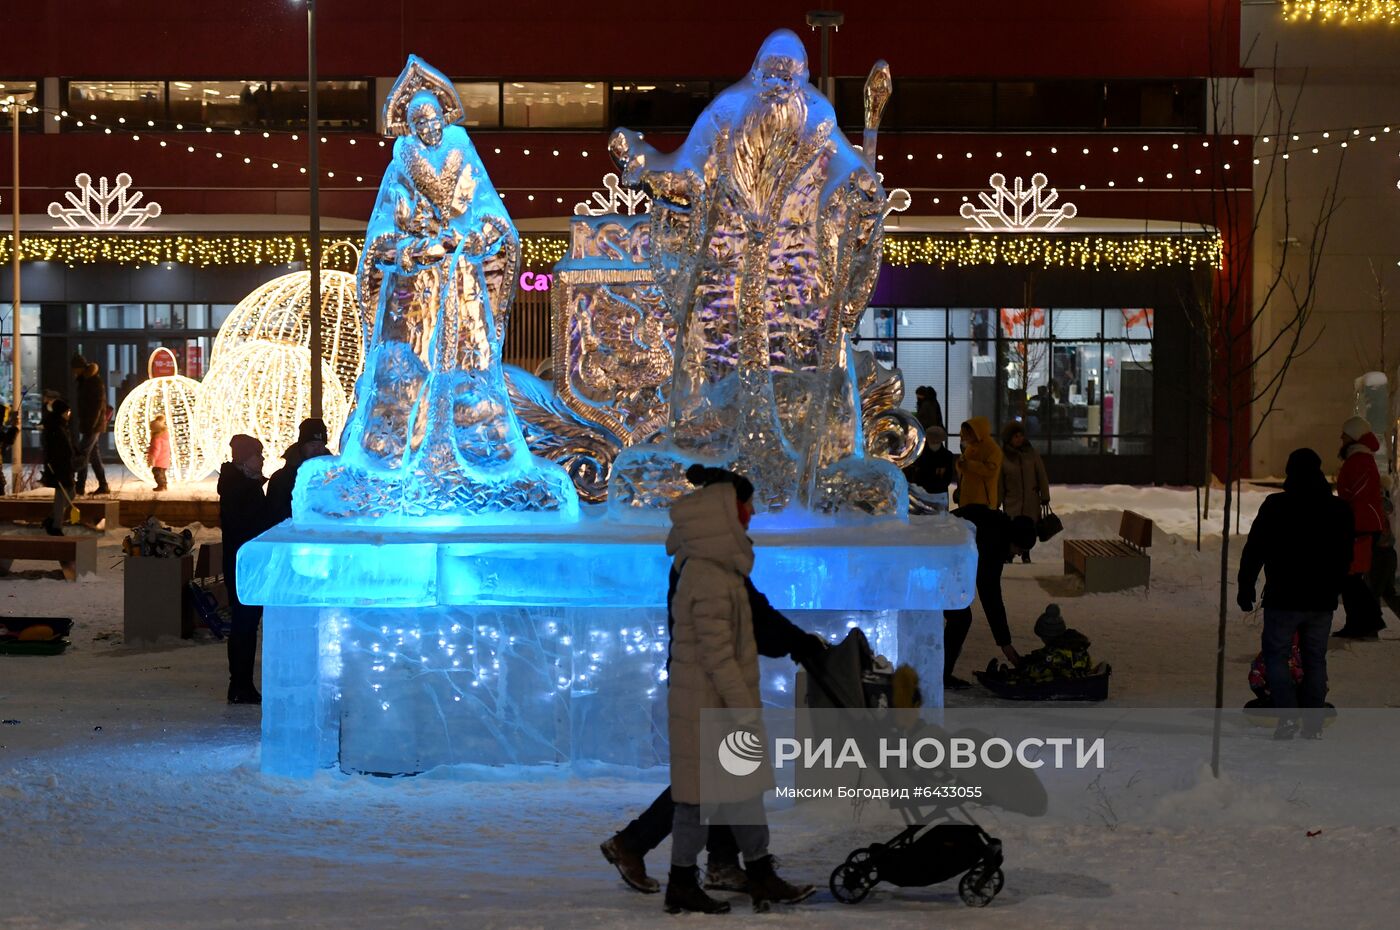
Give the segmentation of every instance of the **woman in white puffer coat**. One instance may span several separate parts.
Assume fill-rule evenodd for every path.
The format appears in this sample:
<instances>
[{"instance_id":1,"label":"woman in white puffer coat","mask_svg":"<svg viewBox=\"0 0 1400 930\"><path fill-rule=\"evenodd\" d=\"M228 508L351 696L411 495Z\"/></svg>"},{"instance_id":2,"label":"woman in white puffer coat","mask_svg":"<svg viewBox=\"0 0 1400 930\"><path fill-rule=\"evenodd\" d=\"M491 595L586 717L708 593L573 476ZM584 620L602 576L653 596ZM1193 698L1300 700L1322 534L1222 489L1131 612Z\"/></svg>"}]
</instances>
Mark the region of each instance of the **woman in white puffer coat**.
<instances>
[{"instance_id":1,"label":"woman in white puffer coat","mask_svg":"<svg viewBox=\"0 0 1400 930\"><path fill-rule=\"evenodd\" d=\"M729 904L709 897L699 886L696 863L708 833L699 808L702 800L702 762L715 762L720 745L702 745L702 711L728 710L736 725L761 733L758 653L745 581L754 564L753 544L745 533L752 514L753 485L742 476L720 469L694 465L687 472L688 480L703 487L673 503L670 512L672 527L666 544L679 575L672 611L673 621L669 675L668 715L673 799L672 865L665 898L665 910L723 913ZM740 779L717 778L706 784L704 802L721 804L721 814L731 825L744 859L754 910L767 911L770 902L794 903L812 894L813 886L793 886L776 875L768 848L769 832L764 819L762 795L775 781L765 758L757 771Z\"/></svg>"}]
</instances>

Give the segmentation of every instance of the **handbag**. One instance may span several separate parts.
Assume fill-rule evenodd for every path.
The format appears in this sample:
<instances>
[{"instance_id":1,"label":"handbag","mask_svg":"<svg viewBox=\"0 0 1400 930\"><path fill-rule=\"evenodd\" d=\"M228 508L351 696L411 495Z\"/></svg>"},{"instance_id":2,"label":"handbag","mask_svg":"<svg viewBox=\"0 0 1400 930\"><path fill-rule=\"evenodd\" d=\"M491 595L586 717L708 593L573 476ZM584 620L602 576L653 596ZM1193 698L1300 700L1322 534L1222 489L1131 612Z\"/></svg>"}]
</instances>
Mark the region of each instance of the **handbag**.
<instances>
[{"instance_id":1,"label":"handbag","mask_svg":"<svg viewBox=\"0 0 1400 930\"><path fill-rule=\"evenodd\" d=\"M1062 520L1055 514L1048 504L1042 506L1042 512L1041 517L1036 526L1037 536L1041 542L1047 542L1065 529Z\"/></svg>"}]
</instances>

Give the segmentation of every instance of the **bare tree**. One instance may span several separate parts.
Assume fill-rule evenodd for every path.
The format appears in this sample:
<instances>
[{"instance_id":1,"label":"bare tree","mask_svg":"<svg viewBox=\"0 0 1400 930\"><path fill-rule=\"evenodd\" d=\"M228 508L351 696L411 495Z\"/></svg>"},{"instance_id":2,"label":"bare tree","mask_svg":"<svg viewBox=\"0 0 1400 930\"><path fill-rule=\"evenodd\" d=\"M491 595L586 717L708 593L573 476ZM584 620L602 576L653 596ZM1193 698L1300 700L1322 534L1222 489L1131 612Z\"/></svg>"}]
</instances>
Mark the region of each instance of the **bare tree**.
<instances>
[{"instance_id":1,"label":"bare tree","mask_svg":"<svg viewBox=\"0 0 1400 930\"><path fill-rule=\"evenodd\" d=\"M1236 155L1221 136L1234 134L1241 78L1217 80L1211 99L1208 143L1217 153L1203 170L1212 172L1208 213L1202 221L1219 231L1227 258L1214 278L1214 286L1197 289L1193 320L1208 348L1207 407L1211 421L1223 427L1223 489L1214 714L1211 769L1218 778L1227 627L1230 607L1230 527L1233 507L1239 506L1234 493L1248 449L1276 408L1280 393L1293 363L1311 348L1317 337L1313 320L1323 255L1331 222L1339 206L1338 189L1345 152L1339 148L1332 181L1320 192L1316 211L1301 217L1290 195L1291 154L1288 150L1306 80L1305 72L1287 100L1278 90L1276 52L1264 104L1250 131L1270 148L1258 154L1251 197L1238 195L1234 179L1245 173L1225 167ZM1221 20L1210 29L1213 61L1214 37L1224 34L1230 4L1221 4ZM1262 271L1254 263L1266 254L1274 259ZM1252 415L1253 423L1243 443L1239 433ZM1207 473L1212 469L1208 448Z\"/></svg>"}]
</instances>

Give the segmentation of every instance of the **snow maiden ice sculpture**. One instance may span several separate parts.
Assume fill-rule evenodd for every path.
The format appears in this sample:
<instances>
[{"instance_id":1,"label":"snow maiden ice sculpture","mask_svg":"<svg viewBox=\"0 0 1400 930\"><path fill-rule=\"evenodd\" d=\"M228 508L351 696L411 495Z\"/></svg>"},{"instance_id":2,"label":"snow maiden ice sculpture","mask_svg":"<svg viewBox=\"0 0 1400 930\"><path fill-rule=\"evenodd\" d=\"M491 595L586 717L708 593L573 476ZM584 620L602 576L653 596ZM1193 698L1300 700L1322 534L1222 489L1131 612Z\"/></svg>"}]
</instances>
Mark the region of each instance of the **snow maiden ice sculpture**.
<instances>
[{"instance_id":1,"label":"snow maiden ice sculpture","mask_svg":"<svg viewBox=\"0 0 1400 930\"><path fill-rule=\"evenodd\" d=\"M344 431L339 459L318 459L304 465L294 494L296 523L328 522L450 527L468 522L534 522L576 519L578 502L573 485L561 467L530 455L508 396L499 358L519 260L519 237L460 121L464 111L450 80L412 55L385 103L385 127L397 140L369 224L359 276L360 301L367 325L365 366L356 388L356 405Z\"/></svg>"},{"instance_id":2,"label":"snow maiden ice sculpture","mask_svg":"<svg viewBox=\"0 0 1400 930\"><path fill-rule=\"evenodd\" d=\"M879 269L886 196L873 165L876 127L891 86L888 67L878 62L867 81L865 152L858 151L840 135L831 104L809 83L805 52L796 34L780 29L764 41L748 77L721 93L700 116L681 149L661 155L628 130L616 131L609 146L627 185L642 186L652 196L650 258L654 278L677 320L676 355L670 395L670 423L664 442L624 449L613 468L609 494L614 513L661 507L687 490L683 469L695 460L731 467L751 477L757 488L756 503L775 511L796 503L824 513L852 508L870 514L904 515L908 488L898 468L888 461L865 458L859 397L848 335L866 306Z\"/></svg>"}]
</instances>

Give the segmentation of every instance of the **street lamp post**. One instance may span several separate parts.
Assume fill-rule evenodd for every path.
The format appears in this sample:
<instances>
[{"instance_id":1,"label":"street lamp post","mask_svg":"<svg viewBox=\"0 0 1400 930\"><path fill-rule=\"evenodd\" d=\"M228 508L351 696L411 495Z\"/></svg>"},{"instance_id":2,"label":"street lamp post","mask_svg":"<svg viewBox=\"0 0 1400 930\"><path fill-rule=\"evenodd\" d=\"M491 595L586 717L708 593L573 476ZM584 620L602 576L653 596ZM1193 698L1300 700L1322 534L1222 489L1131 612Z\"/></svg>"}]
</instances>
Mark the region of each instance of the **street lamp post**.
<instances>
[{"instance_id":1,"label":"street lamp post","mask_svg":"<svg viewBox=\"0 0 1400 930\"><path fill-rule=\"evenodd\" d=\"M323 391L321 357L322 307L321 300L321 275L322 251L320 231L319 198L319 132L317 104L316 33L316 0L307 0L308 30L308 128L310 189L309 194L310 227L309 231L310 313L309 347L310 353L310 413L312 417L321 417Z\"/></svg>"},{"instance_id":2,"label":"street lamp post","mask_svg":"<svg viewBox=\"0 0 1400 930\"><path fill-rule=\"evenodd\" d=\"M817 10L806 13L807 24L813 29L821 29L819 88L833 105L835 101L834 82L830 76L830 34L832 30L838 31L844 20L844 16L840 11Z\"/></svg>"},{"instance_id":3,"label":"street lamp post","mask_svg":"<svg viewBox=\"0 0 1400 930\"><path fill-rule=\"evenodd\" d=\"M12 127L12 298L12 359L13 393L17 430L12 447L12 494L21 490L23 413L21 359L21 327L20 201L19 132L21 107L17 98L9 96L8 103Z\"/></svg>"}]
</instances>

